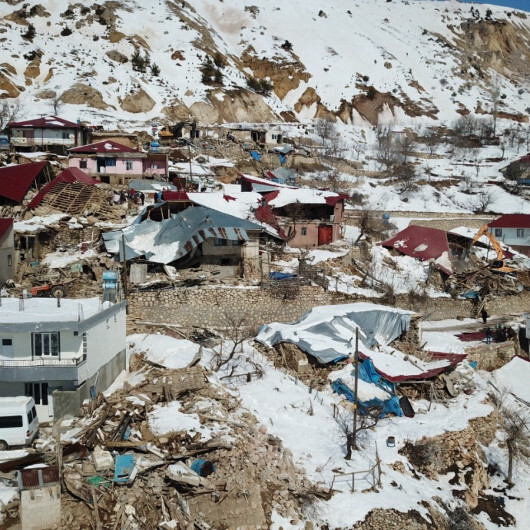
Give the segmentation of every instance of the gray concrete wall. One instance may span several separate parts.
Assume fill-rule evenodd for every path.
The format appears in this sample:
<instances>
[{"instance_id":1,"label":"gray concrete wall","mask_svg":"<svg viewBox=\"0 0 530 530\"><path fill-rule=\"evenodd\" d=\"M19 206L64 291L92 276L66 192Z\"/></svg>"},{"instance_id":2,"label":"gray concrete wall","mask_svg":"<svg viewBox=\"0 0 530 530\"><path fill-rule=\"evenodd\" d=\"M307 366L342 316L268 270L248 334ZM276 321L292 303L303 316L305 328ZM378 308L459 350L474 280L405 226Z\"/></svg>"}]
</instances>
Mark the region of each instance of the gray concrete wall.
<instances>
[{"instance_id":1,"label":"gray concrete wall","mask_svg":"<svg viewBox=\"0 0 530 530\"><path fill-rule=\"evenodd\" d=\"M54 421L69 416L73 416L77 414L84 400L90 399L90 388L94 384L96 393L106 390L114 381L121 371L126 369L126 350L122 350L108 362L100 368L99 372L93 376L73 391L53 391L54 409Z\"/></svg>"}]
</instances>

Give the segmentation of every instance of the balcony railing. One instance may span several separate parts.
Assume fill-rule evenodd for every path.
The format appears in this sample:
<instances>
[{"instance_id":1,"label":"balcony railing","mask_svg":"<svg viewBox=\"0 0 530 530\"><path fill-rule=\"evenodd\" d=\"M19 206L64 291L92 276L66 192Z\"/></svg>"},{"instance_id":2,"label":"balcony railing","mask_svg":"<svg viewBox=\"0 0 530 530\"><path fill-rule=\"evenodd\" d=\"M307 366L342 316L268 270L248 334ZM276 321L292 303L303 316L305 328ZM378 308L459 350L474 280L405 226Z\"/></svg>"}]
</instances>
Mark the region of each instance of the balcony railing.
<instances>
[{"instance_id":1,"label":"balcony railing","mask_svg":"<svg viewBox=\"0 0 530 530\"><path fill-rule=\"evenodd\" d=\"M68 366L66 367L78 366L85 362L86 362L86 353L80 357L72 359L57 359L52 357L36 358L32 360L12 360L0 359L0 367L17 367L21 368L28 367L57 367Z\"/></svg>"}]
</instances>

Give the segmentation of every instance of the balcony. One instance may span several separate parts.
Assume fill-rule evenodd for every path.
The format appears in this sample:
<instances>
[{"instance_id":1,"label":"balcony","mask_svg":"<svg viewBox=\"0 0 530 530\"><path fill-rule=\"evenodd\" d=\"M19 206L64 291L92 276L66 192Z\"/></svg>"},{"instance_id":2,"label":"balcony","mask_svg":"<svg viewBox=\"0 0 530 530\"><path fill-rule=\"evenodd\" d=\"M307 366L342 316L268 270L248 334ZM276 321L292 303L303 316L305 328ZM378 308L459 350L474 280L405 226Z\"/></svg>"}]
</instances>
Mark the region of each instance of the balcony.
<instances>
[{"instance_id":1,"label":"balcony","mask_svg":"<svg viewBox=\"0 0 530 530\"><path fill-rule=\"evenodd\" d=\"M40 380L47 381L75 381L80 384L86 380L86 370L82 369L86 362L86 354L73 359L62 359L46 357L29 360L0 359L0 382L17 382L36 381Z\"/></svg>"}]
</instances>

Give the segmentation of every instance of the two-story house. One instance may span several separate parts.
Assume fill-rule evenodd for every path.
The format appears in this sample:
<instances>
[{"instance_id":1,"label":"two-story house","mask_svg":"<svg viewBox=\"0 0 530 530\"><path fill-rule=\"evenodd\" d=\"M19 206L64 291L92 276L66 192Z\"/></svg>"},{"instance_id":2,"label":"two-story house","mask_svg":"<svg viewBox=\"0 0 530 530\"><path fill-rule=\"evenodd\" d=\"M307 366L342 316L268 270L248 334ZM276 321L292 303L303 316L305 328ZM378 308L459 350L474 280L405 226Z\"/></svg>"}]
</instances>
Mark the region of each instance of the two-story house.
<instances>
[{"instance_id":1,"label":"two-story house","mask_svg":"<svg viewBox=\"0 0 530 530\"><path fill-rule=\"evenodd\" d=\"M495 236L497 240L505 244L520 253L530 256L530 214L506 214L488 224L488 231Z\"/></svg>"},{"instance_id":2,"label":"two-story house","mask_svg":"<svg viewBox=\"0 0 530 530\"><path fill-rule=\"evenodd\" d=\"M69 149L69 166L79 168L89 175L97 178L101 181L112 185L126 183L129 179L148 178L167 178L168 172L168 155L164 153L158 153L145 152L110 140Z\"/></svg>"},{"instance_id":3,"label":"two-story house","mask_svg":"<svg viewBox=\"0 0 530 530\"><path fill-rule=\"evenodd\" d=\"M327 244L337 240L342 236L342 226L344 214L344 204L345 196L333 192L320 190L282 187L263 196L263 205L269 207L287 236L287 240L290 246L300 248L310 248Z\"/></svg>"},{"instance_id":4,"label":"two-story house","mask_svg":"<svg viewBox=\"0 0 530 530\"><path fill-rule=\"evenodd\" d=\"M54 152L61 154L65 154L67 149L85 143L87 134L86 128L79 123L75 123L55 116L50 116L29 120L9 123L8 128L11 146L18 151L33 151L38 150Z\"/></svg>"},{"instance_id":5,"label":"two-story house","mask_svg":"<svg viewBox=\"0 0 530 530\"><path fill-rule=\"evenodd\" d=\"M113 304L106 302L102 303L98 298L81 299L28 298L24 299L2 298L0 309L0 396L4 397L26 395L34 398L40 423L77 414L83 401L96 396L99 391L105 390L126 367L126 301Z\"/></svg>"}]
</instances>

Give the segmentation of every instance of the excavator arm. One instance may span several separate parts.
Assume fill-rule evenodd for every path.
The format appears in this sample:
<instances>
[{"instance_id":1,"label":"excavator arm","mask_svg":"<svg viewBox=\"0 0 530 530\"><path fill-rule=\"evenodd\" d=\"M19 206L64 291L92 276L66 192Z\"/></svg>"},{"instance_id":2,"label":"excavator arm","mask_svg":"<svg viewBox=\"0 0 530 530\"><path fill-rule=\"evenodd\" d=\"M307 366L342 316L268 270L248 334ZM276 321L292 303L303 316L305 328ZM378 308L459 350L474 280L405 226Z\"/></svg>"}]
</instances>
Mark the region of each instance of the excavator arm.
<instances>
[{"instance_id":1,"label":"excavator arm","mask_svg":"<svg viewBox=\"0 0 530 530\"><path fill-rule=\"evenodd\" d=\"M488 231L488 225L484 225L477 233L473 239L471 245L472 246L479 240L482 235L485 235L489 240L493 248L496 253L496 260L489 266L497 272L506 273L512 273L516 271L516 269L504 265L504 252L500 244L493 234Z\"/></svg>"}]
</instances>

